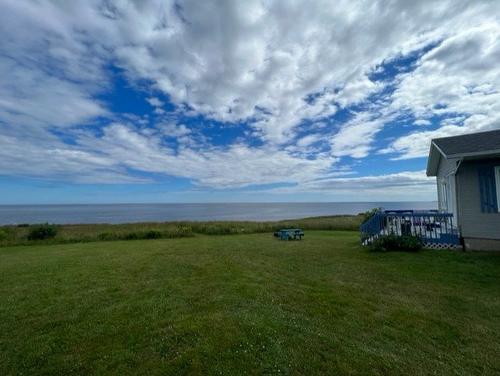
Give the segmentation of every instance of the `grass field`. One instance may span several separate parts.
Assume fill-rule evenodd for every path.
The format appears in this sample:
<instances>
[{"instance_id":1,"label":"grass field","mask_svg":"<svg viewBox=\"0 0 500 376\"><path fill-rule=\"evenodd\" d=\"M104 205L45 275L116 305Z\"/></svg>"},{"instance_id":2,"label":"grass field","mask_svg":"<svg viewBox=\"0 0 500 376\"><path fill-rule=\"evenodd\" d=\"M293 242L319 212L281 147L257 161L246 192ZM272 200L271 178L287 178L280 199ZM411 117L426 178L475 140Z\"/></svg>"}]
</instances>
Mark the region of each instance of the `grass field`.
<instances>
[{"instance_id":1,"label":"grass field","mask_svg":"<svg viewBox=\"0 0 500 376\"><path fill-rule=\"evenodd\" d=\"M417 253L373 253L359 247L358 232L308 231L303 242L282 242L267 234L224 236L197 236L188 238L6 247L0 249L0 375L62 374L164 375L169 374L247 374L474 375L500 374L500 254L444 251L424 251Z\"/></svg>"}]
</instances>

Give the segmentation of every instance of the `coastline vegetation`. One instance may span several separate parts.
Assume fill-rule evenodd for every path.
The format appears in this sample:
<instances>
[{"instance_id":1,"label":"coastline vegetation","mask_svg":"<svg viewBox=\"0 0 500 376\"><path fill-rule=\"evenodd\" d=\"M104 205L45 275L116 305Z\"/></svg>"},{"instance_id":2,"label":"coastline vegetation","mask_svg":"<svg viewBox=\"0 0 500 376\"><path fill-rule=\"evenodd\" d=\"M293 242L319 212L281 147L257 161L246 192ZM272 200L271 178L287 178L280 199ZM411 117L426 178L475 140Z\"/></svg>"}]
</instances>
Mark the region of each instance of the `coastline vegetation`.
<instances>
[{"instance_id":1,"label":"coastline vegetation","mask_svg":"<svg viewBox=\"0 0 500 376\"><path fill-rule=\"evenodd\" d=\"M0 227L0 246L40 244L57 244L100 241L175 238L192 237L198 235L229 235L273 232L281 228L301 228L305 230L338 230L357 231L364 218L364 214L352 215L313 217L293 220L271 221L183 221L156 223L100 224L57 225L41 224L32 225L26 224L4 226Z\"/></svg>"}]
</instances>

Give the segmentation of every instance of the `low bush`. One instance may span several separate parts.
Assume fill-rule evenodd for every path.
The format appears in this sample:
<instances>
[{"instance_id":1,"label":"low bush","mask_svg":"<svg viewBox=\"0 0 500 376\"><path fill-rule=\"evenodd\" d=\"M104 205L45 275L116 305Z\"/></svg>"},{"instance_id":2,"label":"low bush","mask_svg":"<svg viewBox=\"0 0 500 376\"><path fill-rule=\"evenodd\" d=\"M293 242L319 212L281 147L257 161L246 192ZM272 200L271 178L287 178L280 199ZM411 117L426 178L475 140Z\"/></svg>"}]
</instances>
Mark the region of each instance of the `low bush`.
<instances>
[{"instance_id":1,"label":"low bush","mask_svg":"<svg viewBox=\"0 0 500 376\"><path fill-rule=\"evenodd\" d=\"M197 232L207 235L227 235L235 232L232 225L213 223L215 224L209 224L200 226L197 228Z\"/></svg>"},{"instance_id":2,"label":"low bush","mask_svg":"<svg viewBox=\"0 0 500 376\"><path fill-rule=\"evenodd\" d=\"M57 226L46 223L41 225L33 226L30 230L28 236L28 240L42 240L54 238L57 234L58 230Z\"/></svg>"},{"instance_id":3,"label":"low bush","mask_svg":"<svg viewBox=\"0 0 500 376\"><path fill-rule=\"evenodd\" d=\"M97 240L103 241L124 240L130 240L153 239L157 239L165 237L162 231L156 230L139 230L135 231L131 231L127 232L123 231L108 231L99 233L95 236L91 236L88 241Z\"/></svg>"},{"instance_id":4,"label":"low bush","mask_svg":"<svg viewBox=\"0 0 500 376\"><path fill-rule=\"evenodd\" d=\"M189 226L180 225L168 229L163 233L163 237L168 238L176 238L189 237L194 236L193 229Z\"/></svg>"},{"instance_id":5,"label":"low bush","mask_svg":"<svg viewBox=\"0 0 500 376\"><path fill-rule=\"evenodd\" d=\"M6 240L8 236L8 234L7 230L0 228L0 241Z\"/></svg>"},{"instance_id":6,"label":"low bush","mask_svg":"<svg viewBox=\"0 0 500 376\"><path fill-rule=\"evenodd\" d=\"M155 230L149 230L144 233L144 239L159 239L163 237L163 235L161 231Z\"/></svg>"},{"instance_id":7,"label":"low bush","mask_svg":"<svg viewBox=\"0 0 500 376\"><path fill-rule=\"evenodd\" d=\"M125 234L123 237L124 240L137 240L142 238L141 233L137 232L132 232Z\"/></svg>"},{"instance_id":8,"label":"low bush","mask_svg":"<svg viewBox=\"0 0 500 376\"><path fill-rule=\"evenodd\" d=\"M114 234L110 232L105 232L98 234L98 239L104 241L112 240L116 240L117 238L116 234Z\"/></svg>"},{"instance_id":9,"label":"low bush","mask_svg":"<svg viewBox=\"0 0 500 376\"><path fill-rule=\"evenodd\" d=\"M180 238L185 237L194 236L192 229L188 226L174 226L163 231L153 229L145 231L135 231L123 234L118 238L125 240L155 239L168 238Z\"/></svg>"},{"instance_id":10,"label":"low bush","mask_svg":"<svg viewBox=\"0 0 500 376\"><path fill-rule=\"evenodd\" d=\"M412 236L406 236L386 235L380 237L374 241L371 245L370 249L373 251L383 252L392 251L415 252L419 251L422 247L422 242L418 237Z\"/></svg>"}]
</instances>

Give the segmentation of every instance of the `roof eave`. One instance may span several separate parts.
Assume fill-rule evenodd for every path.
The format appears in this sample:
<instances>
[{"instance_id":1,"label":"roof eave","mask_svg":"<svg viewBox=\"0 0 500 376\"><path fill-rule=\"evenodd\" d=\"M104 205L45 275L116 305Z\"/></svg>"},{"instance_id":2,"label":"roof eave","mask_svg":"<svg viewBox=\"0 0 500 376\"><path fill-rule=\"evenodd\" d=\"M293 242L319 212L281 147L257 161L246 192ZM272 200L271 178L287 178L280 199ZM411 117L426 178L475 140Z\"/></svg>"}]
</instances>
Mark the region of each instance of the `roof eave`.
<instances>
[{"instance_id":1,"label":"roof eave","mask_svg":"<svg viewBox=\"0 0 500 376\"><path fill-rule=\"evenodd\" d=\"M446 156L438 146L432 141L431 142L427 164L426 174L428 177L432 177L437 176L438 169L439 163L441 156L445 158L446 158Z\"/></svg>"},{"instance_id":2,"label":"roof eave","mask_svg":"<svg viewBox=\"0 0 500 376\"><path fill-rule=\"evenodd\" d=\"M436 160L434 149L435 151L434 146L432 142L431 141L431 145L429 149L429 156L427 159L427 168L425 172L427 176L436 176L436 170L437 170L435 166L436 165L435 158Z\"/></svg>"}]
</instances>

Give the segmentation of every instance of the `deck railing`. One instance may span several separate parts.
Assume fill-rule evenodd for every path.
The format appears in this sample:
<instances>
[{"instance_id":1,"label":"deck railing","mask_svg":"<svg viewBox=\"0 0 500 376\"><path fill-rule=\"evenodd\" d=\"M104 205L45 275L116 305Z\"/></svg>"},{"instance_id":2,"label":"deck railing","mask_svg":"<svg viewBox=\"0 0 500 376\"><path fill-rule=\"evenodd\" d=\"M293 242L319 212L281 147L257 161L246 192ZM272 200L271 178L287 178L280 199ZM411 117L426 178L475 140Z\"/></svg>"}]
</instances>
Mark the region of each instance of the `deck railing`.
<instances>
[{"instance_id":1,"label":"deck railing","mask_svg":"<svg viewBox=\"0 0 500 376\"><path fill-rule=\"evenodd\" d=\"M362 244L368 245L381 236L388 235L402 236L407 235L419 237L425 247L440 248L445 248L456 247L460 245L460 237L458 228L453 224L453 214L434 211L416 211L410 210L406 211L402 210L384 211L380 210L360 226L361 238Z\"/></svg>"}]
</instances>

